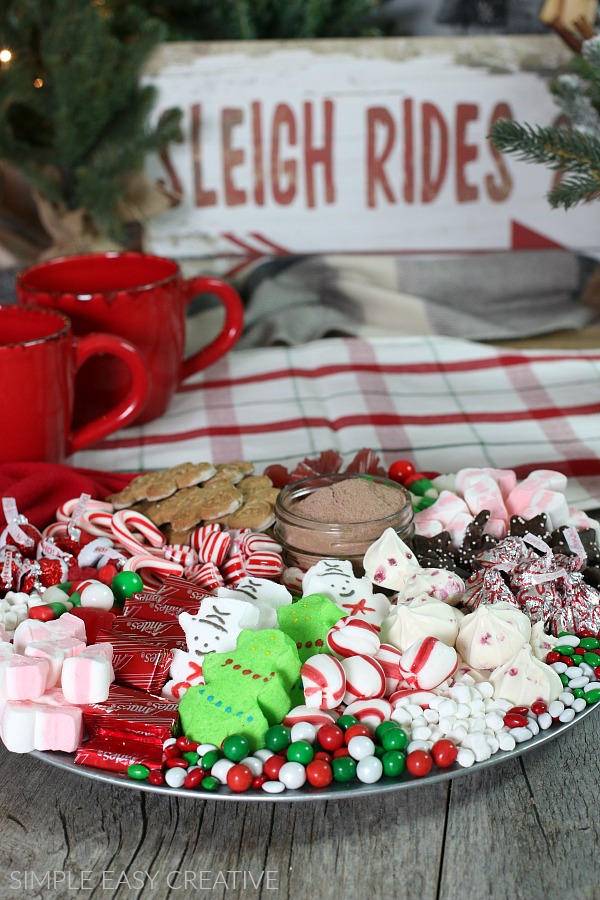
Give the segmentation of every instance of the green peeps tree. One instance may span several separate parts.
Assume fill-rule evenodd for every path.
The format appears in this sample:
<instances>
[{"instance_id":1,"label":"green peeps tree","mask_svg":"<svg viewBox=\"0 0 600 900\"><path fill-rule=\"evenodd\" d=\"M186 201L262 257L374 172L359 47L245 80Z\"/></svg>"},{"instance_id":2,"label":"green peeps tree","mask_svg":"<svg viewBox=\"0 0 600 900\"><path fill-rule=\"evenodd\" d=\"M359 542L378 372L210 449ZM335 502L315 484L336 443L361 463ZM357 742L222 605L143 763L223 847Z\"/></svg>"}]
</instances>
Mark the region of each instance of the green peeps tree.
<instances>
[{"instance_id":1,"label":"green peeps tree","mask_svg":"<svg viewBox=\"0 0 600 900\"><path fill-rule=\"evenodd\" d=\"M547 194L550 205L567 209L577 204L597 197L600 193L600 37L596 36L582 42L581 53L573 56L570 72L558 76L550 86L570 125L545 127L517 123L511 120L498 120L492 127L490 135L493 144L501 151L512 154L525 161L539 163L563 173L562 178Z\"/></svg>"},{"instance_id":2,"label":"green peeps tree","mask_svg":"<svg viewBox=\"0 0 600 900\"><path fill-rule=\"evenodd\" d=\"M108 3L67 0L4 0L0 7L0 43L5 50L0 68L0 160L20 172L35 191L44 224L58 232L62 221L67 234L73 231L74 250L87 240L91 244L105 237L120 243L125 237L124 220L136 217L126 199L134 177L141 172L146 154L158 151L172 140L180 139L178 110L163 115L155 126L148 123L155 98L154 87L140 83L141 68L165 34L165 26L131 3L113 10Z\"/></svg>"}]
</instances>

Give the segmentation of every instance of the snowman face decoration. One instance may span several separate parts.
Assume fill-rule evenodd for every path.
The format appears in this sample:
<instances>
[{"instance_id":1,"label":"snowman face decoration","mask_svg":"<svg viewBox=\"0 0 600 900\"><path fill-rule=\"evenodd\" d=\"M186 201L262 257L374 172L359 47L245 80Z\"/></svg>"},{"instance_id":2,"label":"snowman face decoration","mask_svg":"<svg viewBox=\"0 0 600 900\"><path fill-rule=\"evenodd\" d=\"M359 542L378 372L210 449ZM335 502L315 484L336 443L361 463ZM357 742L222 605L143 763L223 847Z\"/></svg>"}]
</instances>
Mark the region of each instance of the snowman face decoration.
<instances>
[{"instance_id":1,"label":"snowman face decoration","mask_svg":"<svg viewBox=\"0 0 600 900\"><path fill-rule=\"evenodd\" d=\"M303 579L302 587L304 597L316 593L323 594L339 606L345 615L362 618L378 627L390 611L390 603L383 594L373 594L373 586L367 577L357 578L354 574L351 562L344 560L323 559L307 571Z\"/></svg>"},{"instance_id":2,"label":"snowman face decoration","mask_svg":"<svg viewBox=\"0 0 600 900\"><path fill-rule=\"evenodd\" d=\"M182 613L179 617L179 622L185 633L189 653L200 656L212 651L226 651L235 649L238 636L243 629L255 628L258 621L259 612L251 603L235 599L214 597L204 599L197 614L192 616L188 613Z\"/></svg>"}]
</instances>

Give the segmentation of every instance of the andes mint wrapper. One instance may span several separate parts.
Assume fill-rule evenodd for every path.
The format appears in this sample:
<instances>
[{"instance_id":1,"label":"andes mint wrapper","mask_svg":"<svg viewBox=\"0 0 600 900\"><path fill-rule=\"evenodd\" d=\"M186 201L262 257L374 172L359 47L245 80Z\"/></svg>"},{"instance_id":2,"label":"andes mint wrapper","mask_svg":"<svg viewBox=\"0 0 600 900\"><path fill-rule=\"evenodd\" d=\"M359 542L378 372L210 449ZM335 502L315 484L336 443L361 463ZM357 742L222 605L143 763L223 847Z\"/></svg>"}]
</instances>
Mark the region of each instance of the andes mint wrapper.
<instances>
[{"instance_id":1,"label":"andes mint wrapper","mask_svg":"<svg viewBox=\"0 0 600 900\"><path fill-rule=\"evenodd\" d=\"M121 739L113 737L98 737L83 744L76 751L74 760L75 764L116 772L127 773L129 766L136 764L144 765L149 769L162 769L162 747L129 739Z\"/></svg>"}]
</instances>

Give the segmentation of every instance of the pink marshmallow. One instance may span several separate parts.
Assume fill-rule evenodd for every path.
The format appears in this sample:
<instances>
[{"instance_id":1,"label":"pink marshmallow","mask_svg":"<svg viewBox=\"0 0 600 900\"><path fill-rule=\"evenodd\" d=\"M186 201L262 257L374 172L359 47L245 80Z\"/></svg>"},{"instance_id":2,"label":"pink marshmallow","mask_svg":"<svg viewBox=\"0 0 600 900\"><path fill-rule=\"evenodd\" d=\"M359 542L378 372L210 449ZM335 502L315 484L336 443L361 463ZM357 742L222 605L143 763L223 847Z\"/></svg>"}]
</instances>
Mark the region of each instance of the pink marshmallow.
<instances>
[{"instance_id":1,"label":"pink marshmallow","mask_svg":"<svg viewBox=\"0 0 600 900\"><path fill-rule=\"evenodd\" d=\"M24 655L29 658L45 659L48 663L49 670L46 685L46 689L52 688L59 682L61 675L62 667L65 657L65 651L52 642L33 642L25 646Z\"/></svg>"},{"instance_id":2,"label":"pink marshmallow","mask_svg":"<svg viewBox=\"0 0 600 900\"><path fill-rule=\"evenodd\" d=\"M436 502L426 509L421 511L415 515L415 522L424 523L431 520L440 522L444 528L457 515L469 512L468 506L463 499L456 494L449 491L444 490L440 492ZM420 529L418 533L422 533Z\"/></svg>"},{"instance_id":3,"label":"pink marshmallow","mask_svg":"<svg viewBox=\"0 0 600 900\"><path fill-rule=\"evenodd\" d=\"M565 492L567 485L567 477L558 471L541 469L532 471L521 483L521 486L530 489L538 490L540 489L554 491L561 493Z\"/></svg>"},{"instance_id":4,"label":"pink marshmallow","mask_svg":"<svg viewBox=\"0 0 600 900\"><path fill-rule=\"evenodd\" d=\"M84 732L82 712L78 708L67 706L55 706L23 701L8 701L3 705L0 717L0 732L3 742L10 752L25 753L34 750L57 750L65 752L74 752L82 741Z\"/></svg>"},{"instance_id":5,"label":"pink marshmallow","mask_svg":"<svg viewBox=\"0 0 600 900\"><path fill-rule=\"evenodd\" d=\"M112 645L92 645L78 655L64 660L61 678L61 685L65 700L69 703L81 705L100 702L104 702L108 697L110 685L114 677L111 664L112 654ZM110 653L107 653L106 646L110 646Z\"/></svg>"},{"instance_id":6,"label":"pink marshmallow","mask_svg":"<svg viewBox=\"0 0 600 900\"><path fill-rule=\"evenodd\" d=\"M545 513L549 519L551 529L555 529L567 524L569 517L569 513L567 501L563 495L554 491L544 490L538 490L531 498L530 503L521 514L526 520L535 516L541 513Z\"/></svg>"},{"instance_id":7,"label":"pink marshmallow","mask_svg":"<svg viewBox=\"0 0 600 900\"><path fill-rule=\"evenodd\" d=\"M498 485L488 474L474 474L464 479L463 497L471 512L474 516L483 510L490 510L490 520L498 520L508 526L508 515L504 501Z\"/></svg>"},{"instance_id":8,"label":"pink marshmallow","mask_svg":"<svg viewBox=\"0 0 600 900\"><path fill-rule=\"evenodd\" d=\"M83 620L66 612L60 618L53 621L43 622L32 619L28 619L19 624L15 632L13 641L16 652L22 653L27 645L32 642L41 642L67 639L75 639L85 645L86 639L85 625Z\"/></svg>"},{"instance_id":9,"label":"pink marshmallow","mask_svg":"<svg viewBox=\"0 0 600 900\"><path fill-rule=\"evenodd\" d=\"M456 476L455 483L456 491L464 496L465 485L474 477L482 475L491 478L497 485L500 491L502 498L506 499L511 492L515 487L517 483L516 473L512 470L498 469L490 467L484 467L480 468L466 468L459 471Z\"/></svg>"},{"instance_id":10,"label":"pink marshmallow","mask_svg":"<svg viewBox=\"0 0 600 900\"><path fill-rule=\"evenodd\" d=\"M35 700L45 692L50 668L49 662L45 659L32 659L16 654L0 661L0 700L12 700L16 701Z\"/></svg>"},{"instance_id":11,"label":"pink marshmallow","mask_svg":"<svg viewBox=\"0 0 600 900\"><path fill-rule=\"evenodd\" d=\"M461 513L456 516L449 522L445 526L451 537L451 541L455 547L459 547L463 542L467 528L473 522L473 515L469 512Z\"/></svg>"}]
</instances>

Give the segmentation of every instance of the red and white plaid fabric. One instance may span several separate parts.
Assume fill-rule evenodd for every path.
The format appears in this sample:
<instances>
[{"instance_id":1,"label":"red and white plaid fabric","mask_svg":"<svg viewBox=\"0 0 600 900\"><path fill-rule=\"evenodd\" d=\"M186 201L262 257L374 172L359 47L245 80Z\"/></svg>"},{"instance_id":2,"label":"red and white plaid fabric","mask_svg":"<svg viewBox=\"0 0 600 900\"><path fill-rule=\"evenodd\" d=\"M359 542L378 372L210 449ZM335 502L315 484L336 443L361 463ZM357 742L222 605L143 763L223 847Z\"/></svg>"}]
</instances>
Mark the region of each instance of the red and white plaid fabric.
<instances>
[{"instance_id":1,"label":"red and white plaid fabric","mask_svg":"<svg viewBox=\"0 0 600 900\"><path fill-rule=\"evenodd\" d=\"M423 337L322 340L300 346L234 351L217 364L183 384L165 416L141 428L125 429L70 459L73 465L112 471L138 471L165 467L188 460L222 462L241 459L252 460L259 471L274 461L292 467L301 459L333 447L348 461L363 447L374 449L385 467L396 458L410 458L421 471L453 472L468 465L516 469L520 477L533 468L557 468L569 476L568 502L583 509L600 506L600 351L515 351L444 337Z\"/></svg>"}]
</instances>

